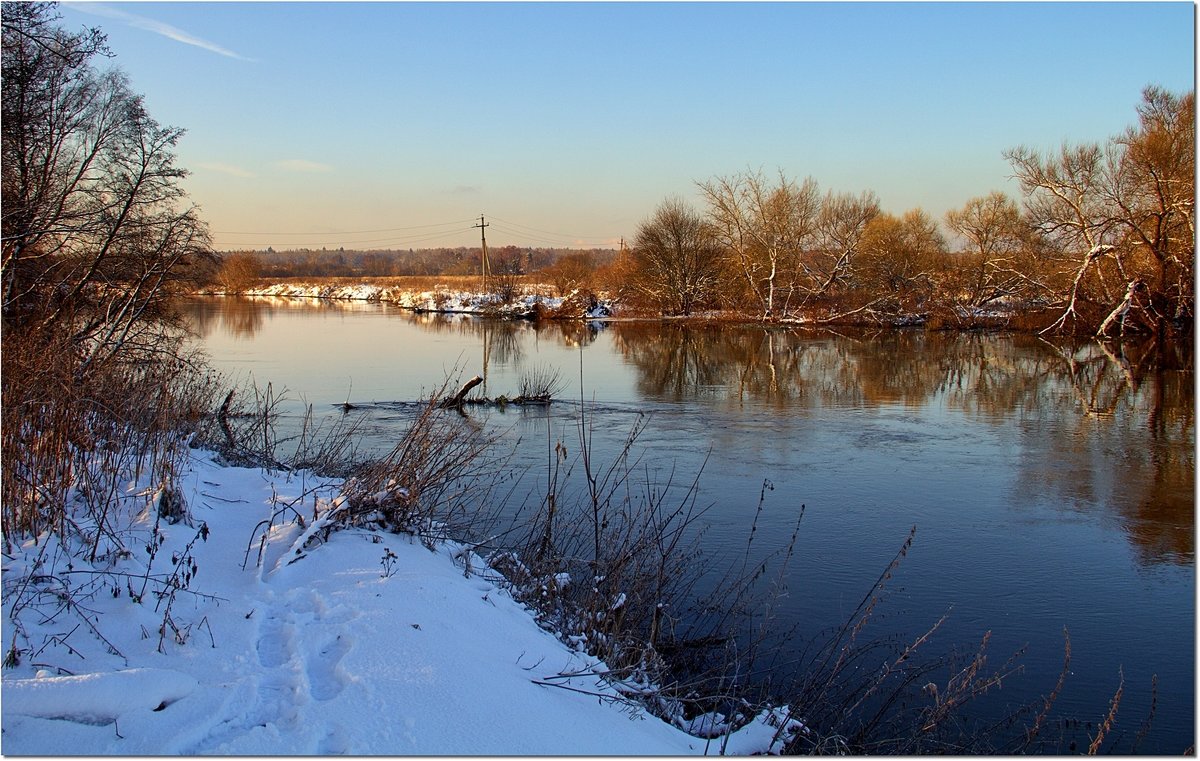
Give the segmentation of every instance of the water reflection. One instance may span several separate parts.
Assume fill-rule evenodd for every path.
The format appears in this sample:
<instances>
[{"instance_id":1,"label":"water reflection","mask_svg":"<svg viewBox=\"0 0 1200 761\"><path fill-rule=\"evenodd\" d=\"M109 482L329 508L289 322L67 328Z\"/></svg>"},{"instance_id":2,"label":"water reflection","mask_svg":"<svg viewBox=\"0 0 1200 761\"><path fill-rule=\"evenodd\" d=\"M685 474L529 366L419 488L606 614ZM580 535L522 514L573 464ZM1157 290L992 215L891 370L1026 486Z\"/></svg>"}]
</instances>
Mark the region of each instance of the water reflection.
<instances>
[{"instance_id":1,"label":"water reflection","mask_svg":"<svg viewBox=\"0 0 1200 761\"><path fill-rule=\"evenodd\" d=\"M252 339L262 327L267 312L263 308L262 300L239 297L221 297L221 309L206 308L197 300L185 301L177 306L194 333L202 338L207 338L219 329L229 335L241 339Z\"/></svg>"},{"instance_id":2,"label":"water reflection","mask_svg":"<svg viewBox=\"0 0 1200 761\"><path fill-rule=\"evenodd\" d=\"M472 375L489 366L494 395L515 392L522 373L544 367L573 382L562 403L535 410L477 410L471 419L491 431L506 430L516 464L530 468L513 501L530 494L536 505L552 440L577 441L580 396L594 400L596 461L612 462L635 418L650 417L641 446L647 479L701 473L702 502L713 505L703 539L707 563L744 552L764 477L776 486L759 521L753 563L765 558L790 536L799 504L809 508L778 613L810 634L844 621L913 524L919 524L917 545L904 563L895 619L875 618L884 634L908 637L954 609L938 636L941 643L969 643L993 629L995 652L1009 653L1028 643L1028 685L1008 684L996 700L1022 702L1050 692L1062 664L1062 627L1070 628L1073 675L1059 702L1068 716L1103 716L1118 672L1127 678L1122 715L1145 717L1151 673L1159 676L1155 730L1167 732L1159 752L1175 751L1192 742L1194 695L1195 426L1192 347L1165 352L1150 344L1055 343L1032 336L894 331L810 331L780 327L618 322L602 329L579 322L493 322L460 315L416 315L384 303L199 299L184 308L222 371L250 374L313 399L340 416L337 403L348 398L365 408L372 434L386 452L408 415L389 400L414 401L456 368Z\"/></svg>"},{"instance_id":3,"label":"water reflection","mask_svg":"<svg viewBox=\"0 0 1200 761\"><path fill-rule=\"evenodd\" d=\"M1192 564L1195 554L1195 432L1192 351L1184 346L1166 354L1151 344L1052 343L1034 336L914 331L816 332L793 328L647 322L613 323L604 328L583 322L491 321L464 315L416 314L387 305L292 299L223 299L219 309L196 301L184 310L201 337L218 330L239 339L250 339L277 313L380 312L427 333L460 339L481 349L484 377L490 368L528 366L541 343L569 349L591 349L604 334L606 347L633 369L637 396L649 403L693 403L731 414L757 410L771 417L783 437L795 421L828 410L897 408L911 413L957 415L987 426L1018 425L1015 497L1032 502L1048 501L1065 511L1085 511L1108 505L1144 563Z\"/></svg>"},{"instance_id":4,"label":"water reflection","mask_svg":"<svg viewBox=\"0 0 1200 761\"><path fill-rule=\"evenodd\" d=\"M479 338L496 362L518 363L522 356L521 339L532 330L539 340L552 340L565 347L576 348L593 344L603 326L598 322L560 321L487 320L469 314L419 313L403 310L393 305L364 301L267 297L236 297L232 296L182 300L176 307L199 337L206 338L219 329L231 337L251 339L263 328L265 319L275 313L305 314L353 313L374 312L383 309L397 317L430 332Z\"/></svg>"},{"instance_id":5,"label":"water reflection","mask_svg":"<svg viewBox=\"0 0 1200 761\"><path fill-rule=\"evenodd\" d=\"M614 344L639 371L638 389L649 398L671 401L704 400L741 405L749 401L792 414L821 407L898 405L914 409L940 404L983 422L1024 419L1025 453L1057 451L1057 458L1022 457L1018 488L1028 497L1050 497L1069 510L1099 503L1113 506L1143 562L1164 561L1181 564L1194 562L1195 477L1194 396L1190 356L1182 353L1165 358L1144 346L1056 345L1035 337L900 331L858 335L814 334L796 330L648 324L614 324ZM1077 475L1064 478L1064 469Z\"/></svg>"}]
</instances>

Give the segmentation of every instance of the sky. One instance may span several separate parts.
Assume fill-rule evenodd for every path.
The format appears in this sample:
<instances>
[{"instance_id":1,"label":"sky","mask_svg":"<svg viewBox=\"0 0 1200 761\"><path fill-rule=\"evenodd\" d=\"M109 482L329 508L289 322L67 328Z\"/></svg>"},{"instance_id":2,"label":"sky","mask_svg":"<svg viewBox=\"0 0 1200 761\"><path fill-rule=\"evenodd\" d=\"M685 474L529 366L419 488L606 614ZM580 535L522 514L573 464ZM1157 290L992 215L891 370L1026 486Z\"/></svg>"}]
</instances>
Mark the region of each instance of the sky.
<instances>
[{"instance_id":1,"label":"sky","mask_svg":"<svg viewBox=\"0 0 1200 761\"><path fill-rule=\"evenodd\" d=\"M918 206L936 217L992 190L1020 193L1002 152L1023 144L1047 151L1071 142L1103 141L1134 123L1142 89L1151 84L1182 93L1195 87L1195 16L1192 2L944 3L746 3L72 2L59 7L66 27L97 26L107 34L113 57L159 122L188 130L178 146L178 164L192 171L184 186L209 222L215 248L408 248L479 245L482 214L489 245L615 247L668 196L703 205L695 183L750 170L817 180L822 190L876 193L884 209L897 214Z\"/></svg>"}]
</instances>

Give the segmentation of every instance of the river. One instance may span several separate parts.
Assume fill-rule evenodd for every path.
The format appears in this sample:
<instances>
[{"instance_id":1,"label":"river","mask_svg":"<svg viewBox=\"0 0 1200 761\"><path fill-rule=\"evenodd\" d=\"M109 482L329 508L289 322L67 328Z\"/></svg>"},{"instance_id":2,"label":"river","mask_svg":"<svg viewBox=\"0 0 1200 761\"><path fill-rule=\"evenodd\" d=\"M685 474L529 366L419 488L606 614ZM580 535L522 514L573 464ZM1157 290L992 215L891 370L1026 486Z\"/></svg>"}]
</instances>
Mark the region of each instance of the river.
<instances>
[{"instance_id":1,"label":"river","mask_svg":"<svg viewBox=\"0 0 1200 761\"><path fill-rule=\"evenodd\" d=\"M763 494L753 553L757 559L788 544L802 504L804 513L777 614L808 637L844 622L916 526L914 543L896 570L872 633L912 639L946 616L926 647L932 652L975 646L990 631L988 668L997 669L1018 650L1023 668L971 709L995 717L1052 691L1064 663L1064 629L1070 637L1070 672L1053 714L1080 720L1082 729L1055 728L1064 752L1103 719L1124 677L1118 724L1128 748L1156 701L1151 728L1136 749L1142 753L1179 753L1193 746L1195 726L1195 453L1194 382L1191 349L1153 366L1134 349L1042 341L1035 336L893 330L874 333L803 331L795 328L646 322L608 324L500 322L461 316L417 315L386 304L292 300L196 298L181 307L215 366L231 378L287 391L286 414L295 417L308 402L319 415L340 415L342 401L361 408L365 448L386 449L407 421L403 406L442 385L447 376L485 375L484 393L516 395L522 377L532 371L559 375L562 399L546 408L474 409L470 413L511 444L513 466L544 482L549 438L578 449L581 402L594 430L593 458L613 459L635 422L646 426L636 445L647 478L688 482L699 473L699 502L709 507L703 542L708 562L727 563L742 554Z\"/></svg>"}]
</instances>

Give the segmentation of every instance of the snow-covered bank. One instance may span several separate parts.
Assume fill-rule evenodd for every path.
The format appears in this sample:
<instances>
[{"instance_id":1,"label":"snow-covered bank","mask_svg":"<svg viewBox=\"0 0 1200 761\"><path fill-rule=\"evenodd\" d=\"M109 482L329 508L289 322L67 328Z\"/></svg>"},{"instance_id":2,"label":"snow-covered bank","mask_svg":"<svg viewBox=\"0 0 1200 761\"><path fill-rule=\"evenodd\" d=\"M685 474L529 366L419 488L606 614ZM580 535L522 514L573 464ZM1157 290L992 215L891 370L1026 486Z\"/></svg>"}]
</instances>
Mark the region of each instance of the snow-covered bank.
<instances>
[{"instance_id":1,"label":"snow-covered bank","mask_svg":"<svg viewBox=\"0 0 1200 761\"><path fill-rule=\"evenodd\" d=\"M261 527L278 511L310 518L317 500L330 498L337 484L308 475L219 466L206 452L194 450L179 483L190 510L190 521L156 521L152 492L136 498L147 507L120 530L133 554L115 554L101 564L68 557L52 538L26 543L3 558L5 648L15 642L19 663L4 668L0 751L10 755L340 754L497 755L675 755L719 752L723 742L690 736L626 703L595 673L605 666L571 649L537 626L530 613L493 582L481 560L458 545L442 544L433 552L409 536L354 530L335 532L322 544L304 550L307 520L277 521L265 537ZM767 751L778 732L766 714L728 738L727 754ZM175 589L174 596L157 597L155 589ZM15 612L23 629L18 635L10 618Z\"/></svg>"},{"instance_id":2,"label":"snow-covered bank","mask_svg":"<svg viewBox=\"0 0 1200 761\"><path fill-rule=\"evenodd\" d=\"M241 295L256 297L310 298L336 300L354 300L392 303L402 308L425 312L456 313L525 318L529 318L548 314L583 319L599 319L613 314L613 306L609 301L588 299L575 292L566 297L553 297L536 294L524 294L505 301L500 295L442 289L434 290L413 290L398 286L386 286L370 284L342 284L276 283L244 290ZM220 291L213 291L213 295L220 295Z\"/></svg>"}]
</instances>

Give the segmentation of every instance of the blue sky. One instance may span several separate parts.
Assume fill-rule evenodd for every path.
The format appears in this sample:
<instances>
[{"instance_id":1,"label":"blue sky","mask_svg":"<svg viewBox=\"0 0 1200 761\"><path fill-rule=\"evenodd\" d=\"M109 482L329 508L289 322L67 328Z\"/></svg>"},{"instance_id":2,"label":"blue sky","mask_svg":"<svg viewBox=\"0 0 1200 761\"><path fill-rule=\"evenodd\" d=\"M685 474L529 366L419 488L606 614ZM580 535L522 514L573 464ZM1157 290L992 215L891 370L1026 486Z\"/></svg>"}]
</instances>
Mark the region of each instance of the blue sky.
<instances>
[{"instance_id":1,"label":"blue sky","mask_svg":"<svg viewBox=\"0 0 1200 761\"><path fill-rule=\"evenodd\" d=\"M751 168L816 179L823 190L876 191L885 209L898 213L919 206L936 216L990 190L1017 191L1001 151L1024 143L1040 148L1105 139L1133 123L1142 88L1153 83L1178 92L1194 89L1195 8L1192 3L488 3L88 2L60 7L66 27L98 26L107 33L115 58L158 121L188 129L178 149L180 164L193 172L185 186L208 218L217 247L405 247L478 244L472 220L488 215L488 245L616 245L667 195L699 202L694 183Z\"/></svg>"}]
</instances>

